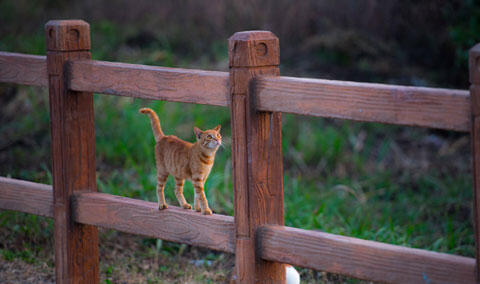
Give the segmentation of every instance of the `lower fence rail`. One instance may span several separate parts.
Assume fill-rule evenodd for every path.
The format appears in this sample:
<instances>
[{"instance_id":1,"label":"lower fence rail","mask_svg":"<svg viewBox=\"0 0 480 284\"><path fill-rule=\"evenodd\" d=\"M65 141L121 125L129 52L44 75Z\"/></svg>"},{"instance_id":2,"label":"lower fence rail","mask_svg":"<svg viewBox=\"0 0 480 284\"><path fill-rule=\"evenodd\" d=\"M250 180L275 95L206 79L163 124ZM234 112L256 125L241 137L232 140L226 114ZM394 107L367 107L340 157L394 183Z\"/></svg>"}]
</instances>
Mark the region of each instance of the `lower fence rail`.
<instances>
[{"instance_id":1,"label":"lower fence rail","mask_svg":"<svg viewBox=\"0 0 480 284\"><path fill-rule=\"evenodd\" d=\"M73 212L75 221L85 224L89 224L134 234L157 238L232 253L234 252L234 230L233 217L215 214L211 216L200 215L201 213L172 206L165 210L159 210L156 203L99 193L82 193L74 196L73 203Z\"/></svg>"},{"instance_id":2,"label":"lower fence rail","mask_svg":"<svg viewBox=\"0 0 480 284\"><path fill-rule=\"evenodd\" d=\"M393 245L372 241L320 232L281 226L270 226L262 226L257 232L257 244L259 248L261 257L268 260L282 262L323 271L346 275L361 279L391 283L476 283L475 274L475 259L471 258Z\"/></svg>"},{"instance_id":3,"label":"lower fence rail","mask_svg":"<svg viewBox=\"0 0 480 284\"><path fill-rule=\"evenodd\" d=\"M74 220L79 223L97 226L129 233L192 245L230 253L234 253L234 225L233 217L215 214L211 216L206 216L193 211L171 206L166 210L159 211L156 203L107 194L90 192L74 194L72 202ZM53 218L53 194L51 186L22 180L0 177L0 209L11 210Z\"/></svg>"},{"instance_id":4,"label":"lower fence rail","mask_svg":"<svg viewBox=\"0 0 480 284\"><path fill-rule=\"evenodd\" d=\"M256 237L259 254L262 259L290 264L313 269L346 275L357 278L390 283L476 283L475 274L475 259L471 258L381 243L343 236L282 226L264 225L257 230ZM166 210L158 211L156 203L100 193L86 192L75 194L72 201L74 220L79 223L93 225L125 232L203 247L230 253L235 253L234 217L221 215L205 216L199 213L172 206ZM53 195L51 186L8 178L0 177L0 208L49 217L53 217Z\"/></svg>"}]
</instances>

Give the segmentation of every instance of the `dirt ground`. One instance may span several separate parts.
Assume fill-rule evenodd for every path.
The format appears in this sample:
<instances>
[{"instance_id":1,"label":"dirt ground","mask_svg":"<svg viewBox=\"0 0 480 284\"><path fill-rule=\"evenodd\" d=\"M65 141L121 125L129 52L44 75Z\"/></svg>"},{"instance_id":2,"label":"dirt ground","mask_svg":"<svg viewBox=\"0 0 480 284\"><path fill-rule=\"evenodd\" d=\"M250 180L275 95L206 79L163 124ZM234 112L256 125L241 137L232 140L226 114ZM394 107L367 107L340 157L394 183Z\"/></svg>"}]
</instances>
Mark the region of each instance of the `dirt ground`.
<instances>
[{"instance_id":1,"label":"dirt ground","mask_svg":"<svg viewBox=\"0 0 480 284\"><path fill-rule=\"evenodd\" d=\"M100 283L119 283L123 284L152 283L186 284L201 283L230 283L231 275L234 265L234 255L168 242L162 242L155 239L147 239L137 236L108 230L100 229ZM11 258L0 255L0 284L49 283L55 283L54 255L52 238L45 242L40 242L41 249L26 258L22 251L26 248L24 240L18 238L13 242L7 241L4 245L8 246L10 251L18 252L17 256ZM301 275L301 283L372 283L314 270L297 268Z\"/></svg>"},{"instance_id":2,"label":"dirt ground","mask_svg":"<svg viewBox=\"0 0 480 284\"><path fill-rule=\"evenodd\" d=\"M54 267L49 267L45 262L42 264L32 264L20 259L15 259L11 261L7 261L4 259L0 259L0 278L3 283L55 283L54 271Z\"/></svg>"},{"instance_id":3,"label":"dirt ground","mask_svg":"<svg viewBox=\"0 0 480 284\"><path fill-rule=\"evenodd\" d=\"M159 242L154 239L147 239L137 236L112 231L100 230L100 283L229 283L230 274L234 264L232 255L173 243ZM20 256L9 258L0 256L0 283L55 283L54 254L51 241L43 245L41 253L35 253L35 257L29 258L22 257L22 248L20 244L10 243L9 251L18 251Z\"/></svg>"}]
</instances>

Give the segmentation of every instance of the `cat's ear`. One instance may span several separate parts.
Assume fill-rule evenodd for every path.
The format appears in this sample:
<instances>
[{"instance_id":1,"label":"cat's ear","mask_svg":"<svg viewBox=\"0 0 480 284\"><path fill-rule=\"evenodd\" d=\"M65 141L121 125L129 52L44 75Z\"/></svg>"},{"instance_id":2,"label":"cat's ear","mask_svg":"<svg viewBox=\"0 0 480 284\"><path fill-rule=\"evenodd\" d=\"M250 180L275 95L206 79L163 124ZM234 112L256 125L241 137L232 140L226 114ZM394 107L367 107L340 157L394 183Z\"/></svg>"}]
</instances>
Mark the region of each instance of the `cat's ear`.
<instances>
[{"instance_id":1,"label":"cat's ear","mask_svg":"<svg viewBox=\"0 0 480 284\"><path fill-rule=\"evenodd\" d=\"M202 138L201 137L202 132L199 128L195 127L193 128L196 138L198 139Z\"/></svg>"},{"instance_id":2,"label":"cat's ear","mask_svg":"<svg viewBox=\"0 0 480 284\"><path fill-rule=\"evenodd\" d=\"M221 125L219 125L215 127L214 130L218 132L220 131L221 127Z\"/></svg>"}]
</instances>

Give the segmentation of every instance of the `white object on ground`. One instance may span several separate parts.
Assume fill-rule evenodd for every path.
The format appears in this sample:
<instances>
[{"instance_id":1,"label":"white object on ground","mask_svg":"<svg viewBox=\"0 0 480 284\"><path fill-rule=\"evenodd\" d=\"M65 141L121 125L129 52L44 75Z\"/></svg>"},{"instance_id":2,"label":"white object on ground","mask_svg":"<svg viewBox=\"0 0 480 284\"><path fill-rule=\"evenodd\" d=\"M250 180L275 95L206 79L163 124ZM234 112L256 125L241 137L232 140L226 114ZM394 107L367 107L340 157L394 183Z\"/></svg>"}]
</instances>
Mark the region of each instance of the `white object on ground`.
<instances>
[{"instance_id":1,"label":"white object on ground","mask_svg":"<svg viewBox=\"0 0 480 284\"><path fill-rule=\"evenodd\" d=\"M294 267L290 265L286 265L286 284L299 284L300 282L300 276L296 269Z\"/></svg>"}]
</instances>

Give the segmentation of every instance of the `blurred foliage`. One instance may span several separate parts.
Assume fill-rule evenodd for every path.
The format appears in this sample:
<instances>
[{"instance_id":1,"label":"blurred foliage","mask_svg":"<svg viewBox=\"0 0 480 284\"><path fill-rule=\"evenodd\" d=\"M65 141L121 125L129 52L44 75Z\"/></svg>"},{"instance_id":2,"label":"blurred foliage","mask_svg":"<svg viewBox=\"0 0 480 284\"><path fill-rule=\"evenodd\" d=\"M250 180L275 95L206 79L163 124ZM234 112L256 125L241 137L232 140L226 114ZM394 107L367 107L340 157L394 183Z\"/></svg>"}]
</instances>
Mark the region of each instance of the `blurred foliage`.
<instances>
[{"instance_id":1,"label":"blurred foliage","mask_svg":"<svg viewBox=\"0 0 480 284\"><path fill-rule=\"evenodd\" d=\"M461 88L468 87L468 49L480 40L480 5L475 1L400 1L396 0L372 1L291 1L283 0L253 1L134 1L51 1L4 0L0 2L0 50L38 54L45 54L43 26L49 19L82 18L91 24L93 59L165 66L227 70L227 38L237 31L253 29L271 30L281 39L281 72L286 75ZM286 115L282 120L286 225L468 256L474 256L469 135L444 131ZM94 95L98 187L101 192L155 201L154 139L147 118L137 113L140 107L149 106L158 112L165 133L176 135L185 140L193 141L193 125L205 129L221 123L225 146L218 153L213 170L206 184L207 196L216 213L233 214L230 126L230 113L226 108ZM45 89L1 84L0 92L0 175L51 184L48 95ZM44 254L42 247L51 245L51 220L25 214L3 211L0 215L0 255L7 260L18 258L31 262ZM172 256L184 250L180 245L164 242L161 246L155 240L145 239L140 248L148 251L134 257ZM169 177L166 193L168 203L176 205L173 180ZM120 270L106 263L103 271L107 280ZM184 192L188 201L193 201L193 188L187 181ZM303 270L304 279L317 280L323 277ZM167 273L164 266L159 266L157 273ZM217 254L205 258L222 258Z\"/></svg>"},{"instance_id":2,"label":"blurred foliage","mask_svg":"<svg viewBox=\"0 0 480 284\"><path fill-rule=\"evenodd\" d=\"M135 1L50 1L5 0L0 3L0 50L44 54L43 26L49 19L68 18L81 18L92 24L92 49L94 58L170 66L208 66L217 69L226 69L226 39L237 31L255 29L272 30L281 40L282 74L301 76L306 75L310 76L362 81L393 82L411 85L440 85L444 87L466 88L468 84L467 54L470 47L480 40L479 27L479 4L473 0L453 0L411 1L385 0L361 1L341 0L333 2L324 0L294 1L290 0L208 1L180 0L156 1L139 0Z\"/></svg>"},{"instance_id":3,"label":"blurred foliage","mask_svg":"<svg viewBox=\"0 0 480 284\"><path fill-rule=\"evenodd\" d=\"M453 25L448 27L449 34L455 48L455 64L456 68L461 69L468 65L468 50L480 41L480 5L474 0L467 0L458 12L458 17L464 19Z\"/></svg>"}]
</instances>

